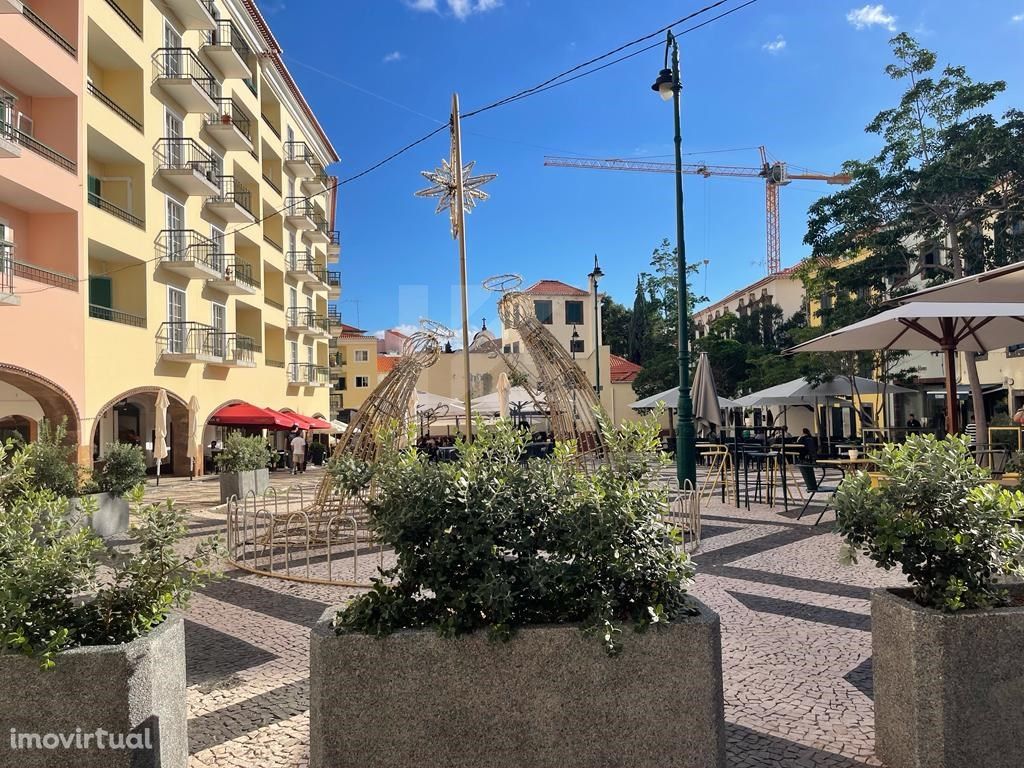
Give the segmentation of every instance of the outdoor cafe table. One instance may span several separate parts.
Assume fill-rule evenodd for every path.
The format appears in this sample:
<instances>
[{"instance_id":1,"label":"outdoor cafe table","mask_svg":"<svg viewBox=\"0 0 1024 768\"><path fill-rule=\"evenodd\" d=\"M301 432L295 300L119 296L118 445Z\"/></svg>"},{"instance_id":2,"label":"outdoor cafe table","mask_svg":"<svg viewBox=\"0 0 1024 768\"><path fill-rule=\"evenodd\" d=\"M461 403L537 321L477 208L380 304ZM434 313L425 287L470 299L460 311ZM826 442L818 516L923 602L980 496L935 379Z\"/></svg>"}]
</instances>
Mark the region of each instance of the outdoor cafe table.
<instances>
[{"instance_id":1,"label":"outdoor cafe table","mask_svg":"<svg viewBox=\"0 0 1024 768\"><path fill-rule=\"evenodd\" d=\"M856 459L851 459L847 458L843 459L820 459L815 463L819 466L837 468L842 472L844 479L848 472L862 469L866 470L874 466L876 462L872 459L864 457L860 457Z\"/></svg>"}]
</instances>

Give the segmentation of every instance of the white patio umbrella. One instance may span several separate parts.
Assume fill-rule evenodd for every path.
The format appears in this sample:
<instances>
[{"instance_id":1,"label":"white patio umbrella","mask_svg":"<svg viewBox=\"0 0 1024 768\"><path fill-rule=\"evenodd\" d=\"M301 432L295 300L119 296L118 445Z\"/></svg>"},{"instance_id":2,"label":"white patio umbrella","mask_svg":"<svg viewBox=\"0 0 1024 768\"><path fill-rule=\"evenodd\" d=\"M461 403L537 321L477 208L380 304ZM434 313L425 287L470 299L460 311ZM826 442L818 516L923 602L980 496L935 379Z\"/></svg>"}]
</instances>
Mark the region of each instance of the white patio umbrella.
<instances>
[{"instance_id":1,"label":"white patio umbrella","mask_svg":"<svg viewBox=\"0 0 1024 768\"><path fill-rule=\"evenodd\" d=\"M536 414L541 413L538 407L542 409L547 405L543 392L537 392L537 403L524 386L512 386L509 391L509 404L510 410L523 414ZM471 405L473 411L485 415L496 415L500 412L498 393L495 392L473 399Z\"/></svg>"},{"instance_id":2,"label":"white patio umbrella","mask_svg":"<svg viewBox=\"0 0 1024 768\"><path fill-rule=\"evenodd\" d=\"M167 413L169 405L169 400L165 389L160 389L157 395L155 403L155 419L153 455L157 463L156 470L156 484L159 485L162 461L168 456L168 448L166 444L167 428Z\"/></svg>"},{"instance_id":3,"label":"white patio umbrella","mask_svg":"<svg viewBox=\"0 0 1024 768\"><path fill-rule=\"evenodd\" d=\"M1024 300L1024 262L1019 262L982 273L954 280L900 297L897 301L902 304L923 301L956 302L998 302L1015 303Z\"/></svg>"},{"instance_id":4,"label":"white patio umbrella","mask_svg":"<svg viewBox=\"0 0 1024 768\"><path fill-rule=\"evenodd\" d=\"M761 407L775 405L803 405L829 398L834 405L837 401L833 398L840 396L852 396L856 394L876 395L884 393L903 394L914 392L914 390L857 376L838 376L831 380L813 384L805 378L799 378L746 395L736 400L741 407Z\"/></svg>"},{"instance_id":5,"label":"white patio umbrella","mask_svg":"<svg viewBox=\"0 0 1024 768\"><path fill-rule=\"evenodd\" d=\"M506 372L503 371L499 374L497 384L498 406L498 415L500 419L509 419L509 397L511 386L509 378Z\"/></svg>"},{"instance_id":6,"label":"white patio umbrella","mask_svg":"<svg viewBox=\"0 0 1024 768\"><path fill-rule=\"evenodd\" d=\"M939 350L945 354L946 402L950 404L946 411L947 432L954 435L958 428L955 404L957 400L955 361L957 351L984 352L1024 342L1024 303L974 302L943 302L915 301L897 307L791 348L786 353L822 351L894 350Z\"/></svg>"},{"instance_id":7,"label":"white patio umbrella","mask_svg":"<svg viewBox=\"0 0 1024 768\"><path fill-rule=\"evenodd\" d=\"M194 394L189 400L188 409L188 438L187 455L190 460L191 475L194 476L195 472L195 467L197 458L202 455L201 451L199 431L199 422L198 415L200 406L197 398Z\"/></svg>"},{"instance_id":8,"label":"white patio umbrella","mask_svg":"<svg viewBox=\"0 0 1024 768\"><path fill-rule=\"evenodd\" d=\"M675 409L678 402L678 386L653 395L630 404L629 407L635 410L646 410L661 406L670 409ZM735 400L730 399L722 396L718 396L719 409L726 409L739 407L739 403Z\"/></svg>"},{"instance_id":9,"label":"white patio umbrella","mask_svg":"<svg viewBox=\"0 0 1024 768\"><path fill-rule=\"evenodd\" d=\"M417 411L421 416L430 415L436 412L443 412L443 416L465 416L465 409L463 403L456 399L435 394L417 389L417 398L418 402Z\"/></svg>"}]
</instances>

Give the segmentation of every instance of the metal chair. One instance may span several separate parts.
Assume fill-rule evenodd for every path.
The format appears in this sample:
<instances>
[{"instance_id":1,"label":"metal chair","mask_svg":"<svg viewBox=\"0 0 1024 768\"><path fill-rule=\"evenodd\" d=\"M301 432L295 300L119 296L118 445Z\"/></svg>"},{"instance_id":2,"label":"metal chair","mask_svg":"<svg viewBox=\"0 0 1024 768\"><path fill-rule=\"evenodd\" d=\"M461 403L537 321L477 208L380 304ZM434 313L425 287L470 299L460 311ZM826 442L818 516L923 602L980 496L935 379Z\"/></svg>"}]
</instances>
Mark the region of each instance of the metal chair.
<instances>
[{"instance_id":1,"label":"metal chair","mask_svg":"<svg viewBox=\"0 0 1024 768\"><path fill-rule=\"evenodd\" d=\"M838 489L838 485L823 485L829 468L820 466L816 464L795 464L805 484L808 495L796 519L800 520L817 494L822 493L834 494ZM829 495L814 524L815 525L820 523L825 513L831 505L833 496ZM817 468L821 470L821 479L815 478L814 472Z\"/></svg>"}]
</instances>

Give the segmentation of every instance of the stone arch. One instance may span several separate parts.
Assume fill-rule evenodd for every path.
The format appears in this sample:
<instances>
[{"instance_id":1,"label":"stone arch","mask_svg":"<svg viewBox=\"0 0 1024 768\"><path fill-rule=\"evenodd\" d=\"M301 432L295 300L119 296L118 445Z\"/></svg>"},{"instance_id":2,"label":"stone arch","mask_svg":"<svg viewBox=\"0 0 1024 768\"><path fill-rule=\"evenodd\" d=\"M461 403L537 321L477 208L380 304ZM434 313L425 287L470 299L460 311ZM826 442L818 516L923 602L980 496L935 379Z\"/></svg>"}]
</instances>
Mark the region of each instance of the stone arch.
<instances>
[{"instance_id":1,"label":"stone arch","mask_svg":"<svg viewBox=\"0 0 1024 768\"><path fill-rule=\"evenodd\" d=\"M89 450L91 450L104 415L118 403L125 400L140 399L146 396L152 396L155 405L155 397L161 389L167 392L169 401L168 416L168 423L170 434L170 470L174 475L184 476L190 473L191 468L188 456L188 413L187 400L167 387L151 386L141 386L123 392L108 401L96 412L90 432ZM163 471L167 471L168 467L165 463ZM147 451L147 461L151 454ZM149 440L142 440L143 445Z\"/></svg>"},{"instance_id":2,"label":"stone arch","mask_svg":"<svg viewBox=\"0 0 1024 768\"><path fill-rule=\"evenodd\" d=\"M5 363L0 363L0 380L26 393L38 403L48 421L56 423L66 420L67 442L81 448L82 424L79 409L71 395L62 387L56 383L27 369Z\"/></svg>"}]
</instances>

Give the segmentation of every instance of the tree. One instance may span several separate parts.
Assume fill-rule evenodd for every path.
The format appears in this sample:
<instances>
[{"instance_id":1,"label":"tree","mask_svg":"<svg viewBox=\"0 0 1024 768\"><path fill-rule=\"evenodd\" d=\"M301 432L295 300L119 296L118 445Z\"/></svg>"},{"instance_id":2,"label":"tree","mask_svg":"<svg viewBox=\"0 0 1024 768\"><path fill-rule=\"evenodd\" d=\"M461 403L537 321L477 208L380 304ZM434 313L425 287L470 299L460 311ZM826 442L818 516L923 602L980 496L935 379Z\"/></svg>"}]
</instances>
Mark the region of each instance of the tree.
<instances>
[{"instance_id":1,"label":"tree","mask_svg":"<svg viewBox=\"0 0 1024 768\"><path fill-rule=\"evenodd\" d=\"M632 312L625 306L616 302L606 294L602 298L602 334L604 343L608 345L612 354L623 356L628 356L630 347L630 332L632 324Z\"/></svg>"},{"instance_id":2,"label":"tree","mask_svg":"<svg viewBox=\"0 0 1024 768\"><path fill-rule=\"evenodd\" d=\"M652 341L651 334L651 319L642 279L638 274L636 290L629 329L628 348L628 357L632 362L641 365L651 356Z\"/></svg>"},{"instance_id":3,"label":"tree","mask_svg":"<svg viewBox=\"0 0 1024 768\"><path fill-rule=\"evenodd\" d=\"M903 32L890 41L896 61L885 68L887 75L907 86L897 106L881 111L865 129L885 141L877 155L866 162L850 161L844 165L854 180L850 186L813 204L805 242L813 247L814 261L803 274L809 295L832 297L832 303L819 311L823 331L875 314L889 298L908 292L915 278L933 285L1021 257L1021 239L1013 232L1020 213L1022 116L1010 110L1001 121L983 111L1005 87L1004 82L975 83L961 66L947 66L936 73L936 56ZM975 355L965 354L965 366L971 386L979 444L987 441L987 424ZM944 259L924 259L925 253L942 253Z\"/></svg>"}]
</instances>

